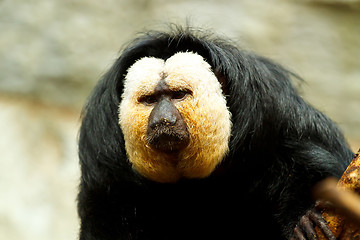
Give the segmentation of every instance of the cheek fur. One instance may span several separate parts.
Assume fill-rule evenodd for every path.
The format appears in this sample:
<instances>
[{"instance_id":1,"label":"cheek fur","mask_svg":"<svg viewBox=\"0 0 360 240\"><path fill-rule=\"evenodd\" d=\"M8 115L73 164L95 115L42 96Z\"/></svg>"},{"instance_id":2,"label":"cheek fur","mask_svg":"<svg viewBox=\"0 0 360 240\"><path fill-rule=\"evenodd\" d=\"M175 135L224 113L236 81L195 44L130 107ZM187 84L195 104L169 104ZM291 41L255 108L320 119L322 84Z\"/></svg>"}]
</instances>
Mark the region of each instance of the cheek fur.
<instances>
[{"instance_id":1,"label":"cheek fur","mask_svg":"<svg viewBox=\"0 0 360 240\"><path fill-rule=\"evenodd\" d=\"M134 144L136 143L143 144L145 143L147 122L148 117L150 114L151 110L144 107L140 107L133 104L125 104L125 103L120 106L119 113L119 123L123 132L125 140L125 143L130 143Z\"/></svg>"},{"instance_id":2,"label":"cheek fur","mask_svg":"<svg viewBox=\"0 0 360 240\"><path fill-rule=\"evenodd\" d=\"M231 128L230 114L226 107L226 103L222 96L215 95L212 96L213 102L208 99L189 101L186 103L179 105L179 110L182 114L188 126L191 137L189 147L182 153L181 160L177 166L185 178L202 178L207 176L212 173L215 168L222 160L228 151L228 144L230 136Z\"/></svg>"}]
</instances>

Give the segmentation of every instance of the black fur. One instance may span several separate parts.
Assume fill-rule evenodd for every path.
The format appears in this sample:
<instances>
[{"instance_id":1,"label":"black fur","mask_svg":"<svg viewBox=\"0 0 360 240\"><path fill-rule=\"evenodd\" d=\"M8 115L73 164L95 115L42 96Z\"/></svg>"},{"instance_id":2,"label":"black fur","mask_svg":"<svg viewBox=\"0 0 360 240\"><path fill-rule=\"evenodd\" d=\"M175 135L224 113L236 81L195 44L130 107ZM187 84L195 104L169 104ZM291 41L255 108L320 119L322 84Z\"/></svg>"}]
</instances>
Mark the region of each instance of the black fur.
<instances>
[{"instance_id":1,"label":"black fur","mask_svg":"<svg viewBox=\"0 0 360 240\"><path fill-rule=\"evenodd\" d=\"M353 155L340 132L333 122L323 114L311 107L298 95L291 82L292 74L280 66L267 59L239 49L229 42L213 36L207 32L195 31L188 29L174 29L169 32L150 32L141 36L129 45L97 85L84 109L79 139L79 152L82 175L78 200L78 210L81 221L80 240L128 239L155 240L175 239L284 239L290 236L295 225L306 210L312 207L311 188L316 182L328 176L340 177ZM126 157L123 135L118 124L118 109L123 89L123 78L128 68L138 59L145 56L152 56L165 59L180 51L192 51L202 55L207 60L222 83L227 97L227 103L232 115L233 128L230 143L230 152L223 162L209 178L194 180L182 180L175 184L159 184L145 179L133 171Z\"/></svg>"}]
</instances>

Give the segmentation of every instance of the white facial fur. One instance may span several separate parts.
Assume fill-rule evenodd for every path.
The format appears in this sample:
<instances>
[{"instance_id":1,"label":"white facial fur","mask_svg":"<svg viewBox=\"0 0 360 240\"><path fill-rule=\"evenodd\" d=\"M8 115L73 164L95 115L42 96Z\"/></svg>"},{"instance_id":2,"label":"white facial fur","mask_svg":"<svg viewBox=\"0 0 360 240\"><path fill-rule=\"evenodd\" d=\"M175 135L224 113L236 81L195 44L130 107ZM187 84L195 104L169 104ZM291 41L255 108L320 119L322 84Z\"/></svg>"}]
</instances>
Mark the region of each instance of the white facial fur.
<instances>
[{"instance_id":1,"label":"white facial fur","mask_svg":"<svg viewBox=\"0 0 360 240\"><path fill-rule=\"evenodd\" d=\"M135 62L128 70L124 84L124 90L119 108L119 123L124 135L126 151L134 169L142 175L152 180L160 182L175 182L181 178L200 178L207 177L223 159L227 152L231 129L231 115L227 108L225 98L222 93L221 85L211 69L210 65L198 54L189 52L179 52L165 61L157 58L145 57ZM162 79L173 91L187 89L191 90L192 95L174 104L184 119L190 134L190 144L176 156L176 162L173 155L156 151L149 146L146 141L146 132L149 116L153 107L142 104L137 100L142 96L151 94Z\"/></svg>"}]
</instances>

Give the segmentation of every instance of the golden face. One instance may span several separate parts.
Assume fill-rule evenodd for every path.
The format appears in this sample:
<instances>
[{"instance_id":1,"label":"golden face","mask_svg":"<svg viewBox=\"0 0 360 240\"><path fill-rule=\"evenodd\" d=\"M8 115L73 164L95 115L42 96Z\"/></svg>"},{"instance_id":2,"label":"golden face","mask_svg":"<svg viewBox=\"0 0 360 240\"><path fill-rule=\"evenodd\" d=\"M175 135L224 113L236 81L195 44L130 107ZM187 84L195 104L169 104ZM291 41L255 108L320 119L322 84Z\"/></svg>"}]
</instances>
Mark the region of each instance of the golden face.
<instances>
[{"instance_id":1,"label":"golden face","mask_svg":"<svg viewBox=\"0 0 360 240\"><path fill-rule=\"evenodd\" d=\"M181 178L204 178L211 174L216 167L222 160L228 151L228 146L231 130L231 115L227 108L225 99L222 92L220 83L212 71L210 66L200 55L189 52L180 52L165 61L157 58L145 57L134 63L128 70L124 84L124 91L119 109L119 123L124 135L125 145L129 160L136 171L148 179L159 182L175 182ZM163 151L149 143L148 126L154 115L153 111L157 103L152 101L149 96L156 96L159 86L165 86L166 92L182 93L186 90L187 94L169 103L178 111L177 116L181 116L181 123L188 133L188 140L181 150L175 151ZM157 109L169 109L157 107Z\"/></svg>"}]
</instances>

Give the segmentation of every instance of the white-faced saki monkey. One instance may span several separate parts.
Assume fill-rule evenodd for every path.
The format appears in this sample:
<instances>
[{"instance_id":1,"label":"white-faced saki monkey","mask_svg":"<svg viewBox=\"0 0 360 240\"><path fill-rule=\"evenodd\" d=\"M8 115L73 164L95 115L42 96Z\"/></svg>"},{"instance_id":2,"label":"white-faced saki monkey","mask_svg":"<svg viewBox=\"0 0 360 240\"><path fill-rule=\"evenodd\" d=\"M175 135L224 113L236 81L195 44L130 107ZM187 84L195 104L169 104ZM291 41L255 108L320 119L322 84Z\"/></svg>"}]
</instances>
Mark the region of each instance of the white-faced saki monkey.
<instances>
[{"instance_id":1,"label":"white-faced saki monkey","mask_svg":"<svg viewBox=\"0 0 360 240\"><path fill-rule=\"evenodd\" d=\"M92 92L84 109L79 138L79 153L81 169L81 180L78 198L78 211L81 221L80 240L128 240L277 239L312 239L314 227L318 226L331 237L326 224L315 209L311 193L312 185L329 176L340 177L354 155L337 127L330 119L307 103L299 96L292 83L298 78L282 67L268 59L240 49L232 43L206 31L177 27L165 32L152 31L141 35L126 47L109 71L104 75Z\"/></svg>"}]
</instances>

